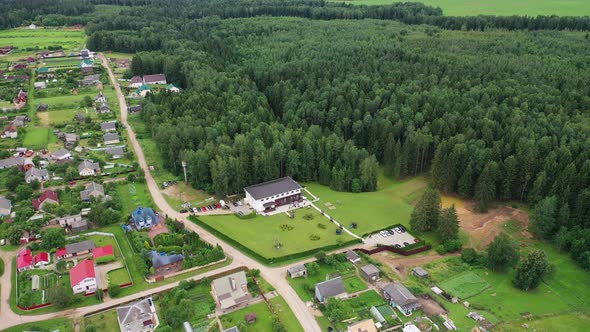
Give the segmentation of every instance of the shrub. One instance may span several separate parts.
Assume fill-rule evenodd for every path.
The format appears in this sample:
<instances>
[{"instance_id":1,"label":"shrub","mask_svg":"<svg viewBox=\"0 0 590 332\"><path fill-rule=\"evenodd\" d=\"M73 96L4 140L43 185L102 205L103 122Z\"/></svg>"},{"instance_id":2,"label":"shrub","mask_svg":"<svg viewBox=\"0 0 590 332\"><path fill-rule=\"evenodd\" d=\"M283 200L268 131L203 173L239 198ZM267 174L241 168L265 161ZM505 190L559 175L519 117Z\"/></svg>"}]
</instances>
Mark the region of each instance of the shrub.
<instances>
[{"instance_id":1,"label":"shrub","mask_svg":"<svg viewBox=\"0 0 590 332\"><path fill-rule=\"evenodd\" d=\"M109 296L113 298L118 297L119 294L120 296L121 290L121 289L119 285L117 285L109 284L108 289Z\"/></svg>"},{"instance_id":2,"label":"shrub","mask_svg":"<svg viewBox=\"0 0 590 332\"><path fill-rule=\"evenodd\" d=\"M309 239L312 241L316 241L320 240L320 236L319 236L315 234L310 234Z\"/></svg>"},{"instance_id":3,"label":"shrub","mask_svg":"<svg viewBox=\"0 0 590 332\"><path fill-rule=\"evenodd\" d=\"M327 228L326 225L322 224L323 223L319 223L318 222L317 227L321 229L325 229Z\"/></svg>"},{"instance_id":4,"label":"shrub","mask_svg":"<svg viewBox=\"0 0 590 332\"><path fill-rule=\"evenodd\" d=\"M117 259L113 256L102 256L104 257L100 257L96 259L95 260L96 264L104 264L112 262L116 260Z\"/></svg>"},{"instance_id":5,"label":"shrub","mask_svg":"<svg viewBox=\"0 0 590 332\"><path fill-rule=\"evenodd\" d=\"M448 252L455 252L460 250L462 246L462 244L460 240L449 240L444 243L444 247L447 253Z\"/></svg>"}]
</instances>

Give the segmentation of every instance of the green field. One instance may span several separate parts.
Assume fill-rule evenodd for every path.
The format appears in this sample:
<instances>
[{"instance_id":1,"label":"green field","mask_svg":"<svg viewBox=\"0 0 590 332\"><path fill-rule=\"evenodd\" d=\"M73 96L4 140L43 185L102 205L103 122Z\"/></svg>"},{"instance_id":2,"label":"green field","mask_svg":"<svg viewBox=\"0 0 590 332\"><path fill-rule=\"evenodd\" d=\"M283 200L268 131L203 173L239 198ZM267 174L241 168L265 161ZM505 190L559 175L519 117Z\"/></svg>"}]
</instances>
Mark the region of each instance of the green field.
<instances>
[{"instance_id":1,"label":"green field","mask_svg":"<svg viewBox=\"0 0 590 332\"><path fill-rule=\"evenodd\" d=\"M461 274L440 284L440 288L441 288L448 293L461 299L466 299L472 296L476 295L484 290L490 286L486 281L481 278L476 274L472 272L468 271Z\"/></svg>"},{"instance_id":2,"label":"green field","mask_svg":"<svg viewBox=\"0 0 590 332\"><path fill-rule=\"evenodd\" d=\"M122 205L122 210L125 214L129 214L139 206L145 206L149 207L153 206L152 199L146 184L144 183L128 183L117 186L117 197L120 201Z\"/></svg>"},{"instance_id":3,"label":"green field","mask_svg":"<svg viewBox=\"0 0 590 332\"><path fill-rule=\"evenodd\" d=\"M33 149L46 148L51 139L50 135L54 135L50 128L39 128L29 127L26 129L26 133L23 140L23 145L29 148Z\"/></svg>"},{"instance_id":4,"label":"green field","mask_svg":"<svg viewBox=\"0 0 590 332\"><path fill-rule=\"evenodd\" d=\"M413 202L420 197L427 187L427 183L423 177L418 177L407 180L393 182L382 175L379 179L379 190L374 192L358 193L336 192L325 186L314 183L307 184L307 189L321 200L314 204L345 226L349 225L353 222L357 223L357 228L354 233L361 235L376 231L395 224L402 224L408 227L411 213L413 209Z\"/></svg>"},{"instance_id":5,"label":"green field","mask_svg":"<svg viewBox=\"0 0 590 332\"><path fill-rule=\"evenodd\" d=\"M25 28L18 28L0 31L0 45L11 45L18 48L4 59L11 60L17 59L25 55L32 55L50 46L61 46L67 53L73 51L81 49L85 42L86 37L83 31L68 30L66 29L41 28L36 30L29 30ZM32 49L27 52L27 48Z\"/></svg>"},{"instance_id":6,"label":"green field","mask_svg":"<svg viewBox=\"0 0 590 332\"><path fill-rule=\"evenodd\" d=\"M522 325L526 323L531 331L544 332L564 331L565 326L568 332L587 332L590 325L590 316L586 313L578 313L576 314L569 314L536 318L532 320L518 320L500 324L495 327L493 331L506 332L519 330L523 330Z\"/></svg>"},{"instance_id":7,"label":"green field","mask_svg":"<svg viewBox=\"0 0 590 332\"><path fill-rule=\"evenodd\" d=\"M443 10L443 14L449 16L464 16L487 15L509 16L514 15L527 15L531 16L542 15L575 16L581 16L590 15L590 2L585 0L417 0L414 2L420 2L433 7L439 7ZM338 2L343 2L360 5L383 5L401 1L395 0L358 0L346 1L332 0Z\"/></svg>"},{"instance_id":8,"label":"green field","mask_svg":"<svg viewBox=\"0 0 590 332\"><path fill-rule=\"evenodd\" d=\"M51 331L70 332L74 331L72 322L70 319L62 318L53 319L24 324L19 325L3 330L3 332L12 332L35 331Z\"/></svg>"},{"instance_id":9,"label":"green field","mask_svg":"<svg viewBox=\"0 0 590 332\"><path fill-rule=\"evenodd\" d=\"M252 250L265 258L273 258L306 251L352 240L353 238L345 233L339 236L335 234L337 227L327 219L311 208L295 210L295 219L290 219L284 212L271 216L258 216L247 219L242 219L234 215L206 216L198 217L201 221ZM312 220L303 219L305 215L313 216ZM280 248L276 248L277 243L282 244ZM320 237L313 241L312 236Z\"/></svg>"}]
</instances>

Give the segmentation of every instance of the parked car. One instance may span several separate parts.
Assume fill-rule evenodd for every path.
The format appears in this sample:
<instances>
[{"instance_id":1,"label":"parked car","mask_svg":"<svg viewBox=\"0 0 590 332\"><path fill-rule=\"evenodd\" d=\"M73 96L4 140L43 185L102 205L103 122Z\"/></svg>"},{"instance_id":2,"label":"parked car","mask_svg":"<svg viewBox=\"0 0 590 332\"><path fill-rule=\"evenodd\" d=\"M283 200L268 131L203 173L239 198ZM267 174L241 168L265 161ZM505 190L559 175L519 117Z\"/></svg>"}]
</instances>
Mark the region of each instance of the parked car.
<instances>
[{"instance_id":1,"label":"parked car","mask_svg":"<svg viewBox=\"0 0 590 332\"><path fill-rule=\"evenodd\" d=\"M183 209L179 211L181 212L179 213L186 213L189 211L185 209Z\"/></svg>"},{"instance_id":2,"label":"parked car","mask_svg":"<svg viewBox=\"0 0 590 332\"><path fill-rule=\"evenodd\" d=\"M198 207L196 208L197 212L201 212L201 207Z\"/></svg>"},{"instance_id":3,"label":"parked car","mask_svg":"<svg viewBox=\"0 0 590 332\"><path fill-rule=\"evenodd\" d=\"M389 233L385 231L380 231L380 236L381 234L384 238L385 237L389 236Z\"/></svg>"},{"instance_id":4,"label":"parked car","mask_svg":"<svg viewBox=\"0 0 590 332\"><path fill-rule=\"evenodd\" d=\"M216 203L216 207L219 208L221 208L222 207L220 203Z\"/></svg>"},{"instance_id":5,"label":"parked car","mask_svg":"<svg viewBox=\"0 0 590 332\"><path fill-rule=\"evenodd\" d=\"M239 216L243 216L245 214L241 211L239 211L238 214Z\"/></svg>"},{"instance_id":6,"label":"parked car","mask_svg":"<svg viewBox=\"0 0 590 332\"><path fill-rule=\"evenodd\" d=\"M404 227L399 227L401 233L405 233L406 231Z\"/></svg>"},{"instance_id":7,"label":"parked car","mask_svg":"<svg viewBox=\"0 0 590 332\"><path fill-rule=\"evenodd\" d=\"M390 233L388 234L391 235L395 235L395 232L392 230L387 230L386 232Z\"/></svg>"},{"instance_id":8,"label":"parked car","mask_svg":"<svg viewBox=\"0 0 590 332\"><path fill-rule=\"evenodd\" d=\"M213 209L211 205L207 205L207 207L210 211L211 210Z\"/></svg>"},{"instance_id":9,"label":"parked car","mask_svg":"<svg viewBox=\"0 0 590 332\"><path fill-rule=\"evenodd\" d=\"M76 181L70 181L69 184L70 185L72 186L76 184Z\"/></svg>"},{"instance_id":10,"label":"parked car","mask_svg":"<svg viewBox=\"0 0 590 332\"><path fill-rule=\"evenodd\" d=\"M237 202L233 201L235 202L232 202L233 206L236 207L238 206Z\"/></svg>"},{"instance_id":11,"label":"parked car","mask_svg":"<svg viewBox=\"0 0 590 332\"><path fill-rule=\"evenodd\" d=\"M394 247L400 249L398 248L402 248L401 245L397 244L395 244Z\"/></svg>"},{"instance_id":12,"label":"parked car","mask_svg":"<svg viewBox=\"0 0 590 332\"><path fill-rule=\"evenodd\" d=\"M201 209L202 209L202 212L206 212L207 210L207 208L203 206Z\"/></svg>"},{"instance_id":13,"label":"parked car","mask_svg":"<svg viewBox=\"0 0 590 332\"><path fill-rule=\"evenodd\" d=\"M408 246L411 245L407 242L403 242L404 246Z\"/></svg>"}]
</instances>

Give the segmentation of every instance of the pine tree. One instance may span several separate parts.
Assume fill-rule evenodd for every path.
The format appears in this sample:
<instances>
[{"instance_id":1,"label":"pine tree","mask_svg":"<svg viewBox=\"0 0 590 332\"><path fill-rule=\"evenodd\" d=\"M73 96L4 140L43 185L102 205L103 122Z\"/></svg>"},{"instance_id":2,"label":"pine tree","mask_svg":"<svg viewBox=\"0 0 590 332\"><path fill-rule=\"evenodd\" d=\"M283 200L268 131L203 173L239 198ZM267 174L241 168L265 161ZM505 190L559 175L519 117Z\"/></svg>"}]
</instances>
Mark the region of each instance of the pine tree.
<instances>
[{"instance_id":1,"label":"pine tree","mask_svg":"<svg viewBox=\"0 0 590 332\"><path fill-rule=\"evenodd\" d=\"M488 250L488 264L489 268L495 271L503 271L510 267L512 267L518 262L519 256L517 244L513 241L505 234L502 233L495 238L493 242L489 245Z\"/></svg>"},{"instance_id":2,"label":"pine tree","mask_svg":"<svg viewBox=\"0 0 590 332\"><path fill-rule=\"evenodd\" d=\"M487 212L488 207L492 202L496 196L496 174L497 164L494 162L489 162L484 169L480 175L476 184L475 189L475 193L476 207L478 211L483 212Z\"/></svg>"},{"instance_id":3,"label":"pine tree","mask_svg":"<svg viewBox=\"0 0 590 332\"><path fill-rule=\"evenodd\" d=\"M410 221L411 228L415 231L419 232L423 232L437 229L438 222L441 208L440 196L437 190L430 188L423 195L416 205L416 206L412 213Z\"/></svg>"},{"instance_id":4,"label":"pine tree","mask_svg":"<svg viewBox=\"0 0 590 332\"><path fill-rule=\"evenodd\" d=\"M459 223L456 210L454 204L450 207L442 210L438 223L438 234L440 239L443 244L449 241L458 239Z\"/></svg>"},{"instance_id":5,"label":"pine tree","mask_svg":"<svg viewBox=\"0 0 590 332\"><path fill-rule=\"evenodd\" d=\"M528 254L516 271L516 275L514 281L514 285L518 288L525 290L535 289L542 281L549 271L549 265L546 254L543 250L534 250Z\"/></svg>"},{"instance_id":6,"label":"pine tree","mask_svg":"<svg viewBox=\"0 0 590 332\"><path fill-rule=\"evenodd\" d=\"M530 229L533 234L544 239L551 239L555 233L557 226L557 197L551 196L539 201L532 210L530 214L530 221L531 219Z\"/></svg>"},{"instance_id":7,"label":"pine tree","mask_svg":"<svg viewBox=\"0 0 590 332\"><path fill-rule=\"evenodd\" d=\"M473 186L474 188L473 179L474 177L473 172L474 174L473 169L471 163L467 165L467 166L460 178L458 184L458 189L459 195L466 198L468 197L472 197L473 193Z\"/></svg>"}]
</instances>

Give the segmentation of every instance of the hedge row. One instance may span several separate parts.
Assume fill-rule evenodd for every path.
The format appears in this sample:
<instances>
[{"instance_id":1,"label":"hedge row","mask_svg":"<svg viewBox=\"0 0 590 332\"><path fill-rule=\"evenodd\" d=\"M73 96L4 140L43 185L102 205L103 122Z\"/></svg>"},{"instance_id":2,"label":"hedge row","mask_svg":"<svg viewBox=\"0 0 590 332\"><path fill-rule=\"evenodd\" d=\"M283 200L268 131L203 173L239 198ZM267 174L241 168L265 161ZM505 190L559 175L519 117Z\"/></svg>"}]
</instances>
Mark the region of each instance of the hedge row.
<instances>
[{"instance_id":1,"label":"hedge row","mask_svg":"<svg viewBox=\"0 0 590 332\"><path fill-rule=\"evenodd\" d=\"M201 221L194 216L190 216L189 219L217 237L226 242L257 261L265 265L271 266L274 265L279 265L284 262L297 259L306 258L311 256L320 251L330 251L362 242L358 239L351 240L340 244L331 245L293 254L271 258L267 258L253 251L232 238L231 238L207 224Z\"/></svg>"}]
</instances>

